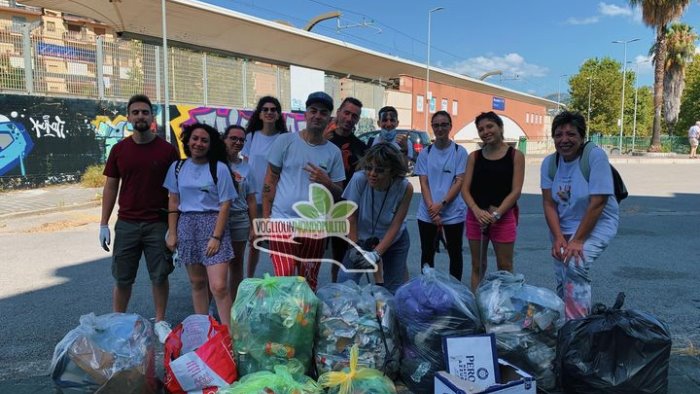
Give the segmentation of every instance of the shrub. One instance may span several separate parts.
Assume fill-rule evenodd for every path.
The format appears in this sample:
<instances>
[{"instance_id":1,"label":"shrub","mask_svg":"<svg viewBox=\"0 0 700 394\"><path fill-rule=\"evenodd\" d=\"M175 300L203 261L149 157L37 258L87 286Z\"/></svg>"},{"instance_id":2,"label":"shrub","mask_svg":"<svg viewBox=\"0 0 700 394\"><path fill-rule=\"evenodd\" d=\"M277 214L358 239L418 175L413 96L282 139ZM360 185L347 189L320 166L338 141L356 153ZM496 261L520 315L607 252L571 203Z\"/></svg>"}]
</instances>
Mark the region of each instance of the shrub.
<instances>
[{"instance_id":1,"label":"shrub","mask_svg":"<svg viewBox=\"0 0 700 394\"><path fill-rule=\"evenodd\" d=\"M105 182L105 177L103 174L104 168L104 164L96 164L90 166L86 168L85 172L81 175L81 184L86 187L103 187Z\"/></svg>"}]
</instances>

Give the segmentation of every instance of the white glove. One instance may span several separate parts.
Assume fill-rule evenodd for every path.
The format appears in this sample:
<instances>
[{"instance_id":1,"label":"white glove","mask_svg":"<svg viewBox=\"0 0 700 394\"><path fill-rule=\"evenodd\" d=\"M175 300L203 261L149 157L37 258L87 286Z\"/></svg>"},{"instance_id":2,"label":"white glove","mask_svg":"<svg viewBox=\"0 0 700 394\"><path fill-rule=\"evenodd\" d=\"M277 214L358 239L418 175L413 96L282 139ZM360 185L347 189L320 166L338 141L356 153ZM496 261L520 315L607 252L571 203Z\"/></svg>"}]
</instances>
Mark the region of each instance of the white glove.
<instances>
[{"instance_id":1,"label":"white glove","mask_svg":"<svg viewBox=\"0 0 700 394\"><path fill-rule=\"evenodd\" d=\"M100 225L100 230L99 237L100 243L102 247L104 250L109 252L110 250L108 246L111 242L111 235L110 230L108 225Z\"/></svg>"},{"instance_id":2,"label":"white glove","mask_svg":"<svg viewBox=\"0 0 700 394\"><path fill-rule=\"evenodd\" d=\"M377 252L373 250L371 251L360 252L360 251L356 249L352 249L349 256L350 268L357 269L373 269L379 262L381 258Z\"/></svg>"}]
</instances>

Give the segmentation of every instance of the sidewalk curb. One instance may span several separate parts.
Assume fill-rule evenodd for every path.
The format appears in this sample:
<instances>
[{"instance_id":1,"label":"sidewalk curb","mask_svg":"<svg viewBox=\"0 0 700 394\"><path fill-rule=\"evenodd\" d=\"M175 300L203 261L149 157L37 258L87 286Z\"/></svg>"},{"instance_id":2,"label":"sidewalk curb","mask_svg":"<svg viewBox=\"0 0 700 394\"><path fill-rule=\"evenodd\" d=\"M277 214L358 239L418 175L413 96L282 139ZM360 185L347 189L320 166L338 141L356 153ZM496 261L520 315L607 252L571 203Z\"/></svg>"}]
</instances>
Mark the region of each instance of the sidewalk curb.
<instances>
[{"instance_id":1,"label":"sidewalk curb","mask_svg":"<svg viewBox=\"0 0 700 394\"><path fill-rule=\"evenodd\" d=\"M82 203L63 206L59 206L35 210L29 211L14 212L7 214L0 214L0 221L9 219L13 219L30 216L47 214L52 213L58 212L62 212L95 207L101 205L101 199Z\"/></svg>"}]
</instances>

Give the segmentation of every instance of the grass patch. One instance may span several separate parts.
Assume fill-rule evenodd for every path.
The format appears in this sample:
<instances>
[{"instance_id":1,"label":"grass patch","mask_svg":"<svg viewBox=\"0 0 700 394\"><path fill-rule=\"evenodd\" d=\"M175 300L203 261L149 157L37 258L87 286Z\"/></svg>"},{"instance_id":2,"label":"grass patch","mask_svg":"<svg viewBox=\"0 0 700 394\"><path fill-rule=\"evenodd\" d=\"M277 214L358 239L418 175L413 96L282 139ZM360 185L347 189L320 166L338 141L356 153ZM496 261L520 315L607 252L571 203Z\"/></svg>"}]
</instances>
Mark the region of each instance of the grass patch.
<instances>
[{"instance_id":1,"label":"grass patch","mask_svg":"<svg viewBox=\"0 0 700 394\"><path fill-rule=\"evenodd\" d=\"M103 174L104 168L104 164L96 164L88 167L82 175L81 178L81 185L85 187L96 188L104 186L105 182L105 177Z\"/></svg>"}]
</instances>

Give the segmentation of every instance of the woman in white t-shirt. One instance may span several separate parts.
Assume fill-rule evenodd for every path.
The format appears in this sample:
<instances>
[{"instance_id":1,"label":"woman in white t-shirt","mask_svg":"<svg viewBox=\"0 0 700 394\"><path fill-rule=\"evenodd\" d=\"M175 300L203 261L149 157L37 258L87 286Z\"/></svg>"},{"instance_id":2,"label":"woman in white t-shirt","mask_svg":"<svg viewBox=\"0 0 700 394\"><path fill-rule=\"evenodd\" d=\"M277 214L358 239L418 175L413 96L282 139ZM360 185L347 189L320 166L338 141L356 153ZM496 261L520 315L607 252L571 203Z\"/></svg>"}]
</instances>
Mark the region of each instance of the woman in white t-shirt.
<instances>
[{"instance_id":1,"label":"woman in white t-shirt","mask_svg":"<svg viewBox=\"0 0 700 394\"><path fill-rule=\"evenodd\" d=\"M267 155L273 143L281 133L287 132L286 124L282 112L282 108L278 99L272 96L265 96L260 98L255 110L251 116L246 127L246 139L241 154L250 167L250 172L253 179L251 186L256 195L257 213L260 218L262 213L262 188L268 164ZM247 277L254 277L256 268L259 258L259 251L254 248L252 240L250 244L247 273Z\"/></svg>"},{"instance_id":2,"label":"woman in white t-shirt","mask_svg":"<svg viewBox=\"0 0 700 394\"><path fill-rule=\"evenodd\" d=\"M589 175L587 180L582 170L581 160L584 146L586 127L585 119L581 114L565 111L555 117L552 124L552 135L557 153L544 158L541 167L541 185L545 218L549 228L552 245L551 253L554 259L554 267L558 293L565 303L565 312L567 319L586 317L591 311L591 284L590 269L593 262L601 255L617 232L619 219L619 207L615 197L611 167L604 151L597 147L593 147L588 156ZM550 173L551 160L556 160L556 171L552 177Z\"/></svg>"},{"instance_id":3,"label":"woman in white t-shirt","mask_svg":"<svg viewBox=\"0 0 700 394\"><path fill-rule=\"evenodd\" d=\"M256 217L256 206L255 193L252 187L253 179L249 164L241 159L240 154L245 142L245 131L241 126L231 125L225 130L223 137L227 153L229 165L238 196L231 204L228 223L235 257L230 261L229 272L229 289L231 293L232 300L235 301L238 287L243 278L243 261L246 243L251 238L252 218Z\"/></svg>"},{"instance_id":4,"label":"woman in white t-shirt","mask_svg":"<svg viewBox=\"0 0 700 394\"><path fill-rule=\"evenodd\" d=\"M431 125L436 138L433 144L419 154L416 165L415 172L420 181L422 198L416 216L421 242L421 266L427 264L434 267L434 257L439 239L444 239L450 262L449 267L450 275L461 281L463 268L462 245L462 235L466 213L466 205L460 195L461 188L468 156L466 149L451 140L450 135L452 128L451 116L445 111L438 111L431 117Z\"/></svg>"},{"instance_id":5,"label":"woman in white t-shirt","mask_svg":"<svg viewBox=\"0 0 700 394\"><path fill-rule=\"evenodd\" d=\"M191 285L194 310L196 314L207 314L210 302L209 289L215 300L223 324L229 325L232 302L228 287L228 263L234 256L227 224L231 202L237 197L230 172L226 163L226 150L217 130L208 125L196 123L184 127L182 135L183 148L188 159L174 162L168 171L163 185L169 190L168 234L165 245L172 251L177 250L180 262L186 267Z\"/></svg>"}]
</instances>

